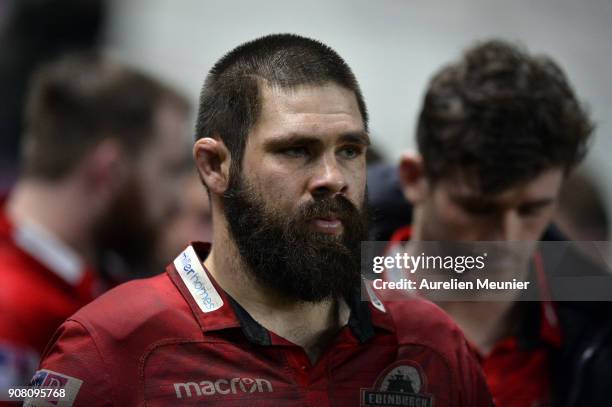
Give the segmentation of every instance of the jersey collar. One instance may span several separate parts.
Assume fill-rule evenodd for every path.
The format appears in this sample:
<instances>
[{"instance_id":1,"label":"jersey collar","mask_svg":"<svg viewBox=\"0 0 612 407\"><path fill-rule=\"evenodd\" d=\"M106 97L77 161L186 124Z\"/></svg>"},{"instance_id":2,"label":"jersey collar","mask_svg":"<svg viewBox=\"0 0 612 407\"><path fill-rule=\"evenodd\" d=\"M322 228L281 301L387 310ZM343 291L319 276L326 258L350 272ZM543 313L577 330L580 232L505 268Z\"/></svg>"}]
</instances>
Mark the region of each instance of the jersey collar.
<instances>
[{"instance_id":1,"label":"jersey collar","mask_svg":"<svg viewBox=\"0 0 612 407\"><path fill-rule=\"evenodd\" d=\"M67 283L73 286L79 285L83 280L87 272L84 261L75 251L43 227L35 222L31 221L24 221L17 223L12 222L7 216L3 206L0 218L0 228L4 234L8 235L18 248L33 258Z\"/></svg>"},{"instance_id":2,"label":"jersey collar","mask_svg":"<svg viewBox=\"0 0 612 407\"><path fill-rule=\"evenodd\" d=\"M203 260L208 256L211 247L209 243L194 242L177 257L174 262L167 267L167 272L172 280L188 303L198 323L204 332L220 331L225 329L240 328L247 339L253 343L266 346L274 344L276 335L272 334L251 317L249 313L235 300L221 288L203 264ZM346 303L351 309L348 325L352 333L359 342L363 343L375 335L375 326L387 329L393 329L386 317L372 314L381 314L380 310L372 309L368 302L362 302L358 289Z\"/></svg>"}]
</instances>

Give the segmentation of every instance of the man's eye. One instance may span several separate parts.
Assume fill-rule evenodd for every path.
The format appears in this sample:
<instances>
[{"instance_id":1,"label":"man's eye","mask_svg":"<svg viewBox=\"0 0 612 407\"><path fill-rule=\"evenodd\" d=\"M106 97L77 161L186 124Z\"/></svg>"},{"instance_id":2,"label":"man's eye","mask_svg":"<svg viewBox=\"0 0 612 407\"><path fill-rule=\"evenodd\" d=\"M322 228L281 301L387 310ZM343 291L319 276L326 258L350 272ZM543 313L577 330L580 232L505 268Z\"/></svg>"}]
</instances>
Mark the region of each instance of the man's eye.
<instances>
[{"instance_id":1,"label":"man's eye","mask_svg":"<svg viewBox=\"0 0 612 407\"><path fill-rule=\"evenodd\" d=\"M492 206L469 205L465 205L464 208L465 212L469 213L470 215L477 216L488 216L494 214L496 210L496 208Z\"/></svg>"},{"instance_id":2,"label":"man's eye","mask_svg":"<svg viewBox=\"0 0 612 407\"><path fill-rule=\"evenodd\" d=\"M339 152L339 153L343 158L350 159L355 158L361 155L363 151L363 149L359 147L351 146L347 146L342 148Z\"/></svg>"},{"instance_id":3,"label":"man's eye","mask_svg":"<svg viewBox=\"0 0 612 407\"><path fill-rule=\"evenodd\" d=\"M519 208L519 214L524 217L529 217L536 216L540 214L543 208L542 206L539 206L535 207L525 207Z\"/></svg>"},{"instance_id":4,"label":"man's eye","mask_svg":"<svg viewBox=\"0 0 612 407\"><path fill-rule=\"evenodd\" d=\"M309 151L307 147L302 146L299 146L295 147L291 147L281 150L281 153L286 156L296 158L309 156Z\"/></svg>"}]
</instances>

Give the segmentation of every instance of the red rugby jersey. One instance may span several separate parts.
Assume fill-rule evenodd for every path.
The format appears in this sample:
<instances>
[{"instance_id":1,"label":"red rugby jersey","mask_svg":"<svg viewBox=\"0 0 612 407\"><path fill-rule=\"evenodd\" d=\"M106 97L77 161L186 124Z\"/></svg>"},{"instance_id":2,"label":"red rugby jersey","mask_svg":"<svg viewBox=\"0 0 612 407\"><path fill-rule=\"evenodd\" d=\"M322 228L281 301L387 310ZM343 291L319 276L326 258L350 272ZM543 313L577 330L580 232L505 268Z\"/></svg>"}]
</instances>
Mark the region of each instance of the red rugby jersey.
<instances>
[{"instance_id":1,"label":"red rugby jersey","mask_svg":"<svg viewBox=\"0 0 612 407\"><path fill-rule=\"evenodd\" d=\"M372 297L372 302L361 302L358 294L350 301L351 313L348 325L341 330L316 363L312 364L302 348L265 329L219 287L202 264L210 248L208 244L196 243L187 248L167 269L167 273L148 279L130 282L116 288L82 309L61 326L47 350L33 383L44 386L52 385L67 389L64 405L89 406L127 405L286 406L490 406L492 402L482 373L462 334L450 319L436 306L423 300L383 303ZM32 405L47 405L35 401Z\"/></svg>"}]
</instances>

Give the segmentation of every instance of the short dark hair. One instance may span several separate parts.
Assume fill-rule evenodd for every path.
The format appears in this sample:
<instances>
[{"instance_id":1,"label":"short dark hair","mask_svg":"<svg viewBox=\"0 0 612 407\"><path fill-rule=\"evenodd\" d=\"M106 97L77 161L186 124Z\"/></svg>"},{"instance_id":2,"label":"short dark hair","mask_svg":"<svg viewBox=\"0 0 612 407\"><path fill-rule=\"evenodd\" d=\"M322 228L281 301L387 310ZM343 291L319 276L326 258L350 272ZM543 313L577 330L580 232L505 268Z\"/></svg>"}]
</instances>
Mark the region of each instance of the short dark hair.
<instances>
[{"instance_id":1,"label":"short dark hair","mask_svg":"<svg viewBox=\"0 0 612 407\"><path fill-rule=\"evenodd\" d=\"M87 52L67 55L41 68L33 77L26 108L26 126L22 150L22 176L48 180L58 180L72 172L81 158L98 142L107 137L116 137L131 154L136 155L152 140L155 113L161 104L167 101L188 113L189 102L175 91L159 83L146 75L96 53Z\"/></svg>"},{"instance_id":2,"label":"short dark hair","mask_svg":"<svg viewBox=\"0 0 612 407\"><path fill-rule=\"evenodd\" d=\"M467 50L459 61L445 67L435 75L429 84L418 121L417 140L419 150L423 157L426 176L433 182L458 170L467 171L468 179L483 193L497 193L530 179L548 168L560 167L569 172L586 154L588 141L594 127L586 112L577 99L561 68L548 57L530 55L520 47L501 40L490 40Z\"/></svg>"},{"instance_id":3,"label":"short dark hair","mask_svg":"<svg viewBox=\"0 0 612 407\"><path fill-rule=\"evenodd\" d=\"M256 39L238 46L220 59L209 72L201 92L196 128L196 139L204 137L218 137L224 142L231 154L233 171L241 168L241 162L249 131L257 121L261 108L260 83L265 81L268 85L288 89L304 85L323 85L330 82L355 92L359 109L366 129L368 120L366 107L357 81L349 66L334 50L318 41L292 34L273 34Z\"/></svg>"}]
</instances>

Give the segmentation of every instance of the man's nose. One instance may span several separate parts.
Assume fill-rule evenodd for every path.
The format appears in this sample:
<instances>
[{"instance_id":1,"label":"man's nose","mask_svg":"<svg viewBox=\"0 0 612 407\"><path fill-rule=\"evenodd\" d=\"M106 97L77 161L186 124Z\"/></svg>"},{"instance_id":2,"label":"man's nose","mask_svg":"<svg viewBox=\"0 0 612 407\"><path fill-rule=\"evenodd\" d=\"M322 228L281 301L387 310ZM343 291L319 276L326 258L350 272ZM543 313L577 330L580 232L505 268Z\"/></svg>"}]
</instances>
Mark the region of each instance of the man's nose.
<instances>
[{"instance_id":1,"label":"man's nose","mask_svg":"<svg viewBox=\"0 0 612 407\"><path fill-rule=\"evenodd\" d=\"M322 157L316 168L313 176L310 182L310 191L314 198L329 195L335 195L339 193L343 194L347 192L348 186L346 178L335 156L330 154Z\"/></svg>"},{"instance_id":2,"label":"man's nose","mask_svg":"<svg viewBox=\"0 0 612 407\"><path fill-rule=\"evenodd\" d=\"M515 210L509 210L500 214L497 220L493 240L500 241L510 241L519 240L520 224L520 216Z\"/></svg>"}]
</instances>

